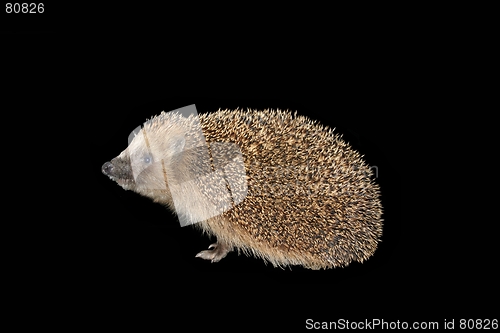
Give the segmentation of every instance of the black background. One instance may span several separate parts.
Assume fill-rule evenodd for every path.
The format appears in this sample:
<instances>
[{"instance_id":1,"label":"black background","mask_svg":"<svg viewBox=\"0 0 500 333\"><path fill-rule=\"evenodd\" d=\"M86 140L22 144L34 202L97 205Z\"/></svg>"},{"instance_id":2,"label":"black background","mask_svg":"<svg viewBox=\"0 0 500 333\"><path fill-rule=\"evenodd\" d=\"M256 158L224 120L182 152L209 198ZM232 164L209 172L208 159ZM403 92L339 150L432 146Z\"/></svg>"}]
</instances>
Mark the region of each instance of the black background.
<instances>
[{"instance_id":1,"label":"black background","mask_svg":"<svg viewBox=\"0 0 500 333\"><path fill-rule=\"evenodd\" d=\"M11 28L4 34L3 113L5 128L15 127L17 131L5 135L4 147L9 167L5 179L16 185L8 200L15 212L6 227L5 270L13 277L9 287L18 294L12 302L19 308L41 314L38 322L56 325L66 318L71 327L117 327L136 320L142 325L157 323L163 328L218 327L302 330L308 317L319 321L374 318L439 321L464 318L494 318L488 300L498 298L495 243L483 211L472 208L469 197L485 197L484 192L448 185L464 182L465 174L455 175L450 156L468 140L448 130L456 127L456 111L463 109L462 95L450 93L446 68L436 44L418 47L418 34L408 31L398 36L390 29L356 28L355 24L331 27L328 21L310 32L276 25L272 33L261 34L253 30L238 29L237 37L227 32L236 23L219 24L216 31L185 32L184 26L165 26L154 30L136 31L139 22L132 21L126 26L95 28L89 16L73 25L51 24L40 30ZM373 165L377 165L384 209L384 233L378 250L367 262L329 270L313 271L294 266L283 270L234 252L215 265L194 256L214 241L193 228L180 226L176 217L165 208L120 187L101 174L101 165L125 150L129 133L151 116L195 103L199 113L225 108L271 108L290 109L334 128ZM473 113L464 117L470 130Z\"/></svg>"},{"instance_id":2,"label":"black background","mask_svg":"<svg viewBox=\"0 0 500 333\"><path fill-rule=\"evenodd\" d=\"M326 310L326 321L330 307L317 304L317 300L323 302L353 301L353 307L361 299L397 293L412 254L408 250L408 235L402 230L401 203L401 178L397 166L400 162L401 148L393 143L398 133L389 120L395 115L372 105L379 97L364 93L362 99L353 94L332 93L331 100L326 96L314 97L308 94L301 98L276 86L271 97L254 96L253 89L245 91L241 97L211 98L204 93L193 92L192 96L174 98L120 99L109 101L112 109L101 114L89 142L91 162L88 171L92 176L92 211L97 214L80 228L91 236L92 243L83 257L90 261L89 279L101 287L115 291L142 286L160 293L171 288L185 291L195 289L195 298L209 303L221 301L238 304L245 296L259 303L259 297L265 297L264 308L270 302L276 306L291 306L293 312L319 314ZM370 165L377 166L384 208L384 234L377 253L365 263L352 263L348 267L315 271L296 266L284 268L275 268L261 260L232 252L217 264L195 258L196 253L207 248L214 241L192 226L181 227L176 216L164 207L129 191L125 191L101 173L100 166L126 149L128 136L133 129L151 116L195 103L198 113L214 111L220 108L276 108L293 110L335 128L356 149L362 152ZM354 313L355 318L370 310L363 308ZM301 326L305 318L299 317L292 326ZM303 296L309 299L310 305L304 304ZM207 311L218 306L214 304L207 307ZM282 323L281 319L273 324Z\"/></svg>"}]
</instances>

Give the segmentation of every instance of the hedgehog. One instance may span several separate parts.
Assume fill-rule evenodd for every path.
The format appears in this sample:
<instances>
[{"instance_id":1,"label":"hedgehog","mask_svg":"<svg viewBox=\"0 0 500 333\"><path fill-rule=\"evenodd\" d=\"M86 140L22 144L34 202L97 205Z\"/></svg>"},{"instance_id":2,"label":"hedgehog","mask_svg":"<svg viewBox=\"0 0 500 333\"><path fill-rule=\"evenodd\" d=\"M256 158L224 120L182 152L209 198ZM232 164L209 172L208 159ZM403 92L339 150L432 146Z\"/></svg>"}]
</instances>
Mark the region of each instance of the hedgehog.
<instances>
[{"instance_id":1,"label":"hedgehog","mask_svg":"<svg viewBox=\"0 0 500 333\"><path fill-rule=\"evenodd\" d=\"M262 259L276 267L299 265L309 269L324 269L347 266L354 261L362 263L373 255L382 236L383 222L379 186L375 181L372 169L355 149L332 129L296 112L277 110L220 110L215 112L185 116L178 112L164 112L152 118L136 131L128 147L119 155L102 166L102 172L126 190L131 190L171 209L185 225L191 224L218 240L195 256L216 263L233 250Z\"/></svg>"}]
</instances>

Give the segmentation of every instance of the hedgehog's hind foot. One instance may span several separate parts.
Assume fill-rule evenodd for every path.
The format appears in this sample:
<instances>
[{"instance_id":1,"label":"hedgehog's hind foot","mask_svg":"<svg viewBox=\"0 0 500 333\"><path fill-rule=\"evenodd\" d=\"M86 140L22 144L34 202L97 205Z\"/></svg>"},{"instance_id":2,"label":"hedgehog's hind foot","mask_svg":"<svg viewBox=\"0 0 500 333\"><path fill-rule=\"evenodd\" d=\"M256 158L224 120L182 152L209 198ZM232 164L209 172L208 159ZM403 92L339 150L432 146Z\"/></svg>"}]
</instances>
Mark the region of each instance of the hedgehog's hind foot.
<instances>
[{"instance_id":1,"label":"hedgehog's hind foot","mask_svg":"<svg viewBox=\"0 0 500 333\"><path fill-rule=\"evenodd\" d=\"M232 249L231 247L223 243L220 242L209 245L209 250L205 250L198 253L195 257L197 257L208 260L211 260L212 263L217 262L224 258Z\"/></svg>"}]
</instances>

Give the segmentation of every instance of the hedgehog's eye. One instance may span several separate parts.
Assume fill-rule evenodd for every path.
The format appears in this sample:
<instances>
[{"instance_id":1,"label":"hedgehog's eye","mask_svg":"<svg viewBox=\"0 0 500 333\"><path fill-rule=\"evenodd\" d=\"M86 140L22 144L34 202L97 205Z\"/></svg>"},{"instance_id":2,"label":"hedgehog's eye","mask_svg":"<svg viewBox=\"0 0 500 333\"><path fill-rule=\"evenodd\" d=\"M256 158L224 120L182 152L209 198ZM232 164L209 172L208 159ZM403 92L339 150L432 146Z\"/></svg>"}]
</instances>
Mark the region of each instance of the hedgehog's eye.
<instances>
[{"instance_id":1,"label":"hedgehog's eye","mask_svg":"<svg viewBox=\"0 0 500 333\"><path fill-rule=\"evenodd\" d=\"M150 155L145 155L143 158L143 162L146 164L150 164L152 161L152 159Z\"/></svg>"}]
</instances>

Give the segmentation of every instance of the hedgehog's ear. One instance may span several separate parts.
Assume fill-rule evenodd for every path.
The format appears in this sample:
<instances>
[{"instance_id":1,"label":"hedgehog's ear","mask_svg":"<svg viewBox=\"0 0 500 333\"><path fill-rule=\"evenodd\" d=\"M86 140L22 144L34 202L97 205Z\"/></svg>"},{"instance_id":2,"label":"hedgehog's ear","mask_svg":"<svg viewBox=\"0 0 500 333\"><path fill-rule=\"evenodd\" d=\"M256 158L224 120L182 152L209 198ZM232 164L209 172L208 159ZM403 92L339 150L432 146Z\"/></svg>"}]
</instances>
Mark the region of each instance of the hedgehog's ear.
<instances>
[{"instance_id":1,"label":"hedgehog's ear","mask_svg":"<svg viewBox=\"0 0 500 333\"><path fill-rule=\"evenodd\" d=\"M183 135L179 135L179 136L174 137L170 144L170 146L169 148L171 153L173 154L177 154L182 152L184 148L185 144L185 138Z\"/></svg>"}]
</instances>

